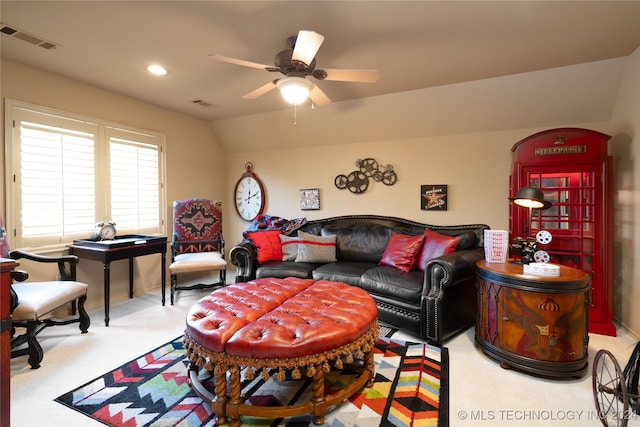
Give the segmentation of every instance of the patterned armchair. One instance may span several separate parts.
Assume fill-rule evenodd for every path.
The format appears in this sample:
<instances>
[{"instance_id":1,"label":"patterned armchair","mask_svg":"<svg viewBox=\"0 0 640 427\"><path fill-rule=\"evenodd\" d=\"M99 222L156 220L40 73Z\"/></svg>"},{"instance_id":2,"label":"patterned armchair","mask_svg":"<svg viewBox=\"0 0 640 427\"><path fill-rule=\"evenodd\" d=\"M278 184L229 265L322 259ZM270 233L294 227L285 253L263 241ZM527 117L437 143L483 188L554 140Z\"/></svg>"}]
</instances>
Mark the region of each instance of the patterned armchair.
<instances>
[{"instance_id":1,"label":"patterned armchair","mask_svg":"<svg viewBox=\"0 0 640 427\"><path fill-rule=\"evenodd\" d=\"M226 268L227 264L224 253L224 242L222 230L222 205L221 201L215 201L199 198L195 198L182 201L173 201L173 230L171 246L171 264L169 268L171 276L171 304L174 304L174 295L176 291L200 289L223 286L226 284ZM191 273L214 272L219 271L220 282L208 284L201 283L178 285L178 275L183 275Z\"/></svg>"}]
</instances>

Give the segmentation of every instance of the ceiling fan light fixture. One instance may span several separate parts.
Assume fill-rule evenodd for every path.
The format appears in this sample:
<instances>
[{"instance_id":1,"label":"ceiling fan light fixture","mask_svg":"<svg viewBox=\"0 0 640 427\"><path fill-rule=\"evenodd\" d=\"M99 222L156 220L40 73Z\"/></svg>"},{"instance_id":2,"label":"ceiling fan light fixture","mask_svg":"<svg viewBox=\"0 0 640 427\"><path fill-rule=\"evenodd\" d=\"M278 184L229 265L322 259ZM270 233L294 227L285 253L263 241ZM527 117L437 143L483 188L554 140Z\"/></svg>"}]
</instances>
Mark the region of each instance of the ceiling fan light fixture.
<instances>
[{"instance_id":1,"label":"ceiling fan light fixture","mask_svg":"<svg viewBox=\"0 0 640 427\"><path fill-rule=\"evenodd\" d=\"M276 85L280 91L284 99L290 104L297 105L304 103L308 98L310 92L314 85L312 82L302 77L285 77L277 81Z\"/></svg>"}]
</instances>

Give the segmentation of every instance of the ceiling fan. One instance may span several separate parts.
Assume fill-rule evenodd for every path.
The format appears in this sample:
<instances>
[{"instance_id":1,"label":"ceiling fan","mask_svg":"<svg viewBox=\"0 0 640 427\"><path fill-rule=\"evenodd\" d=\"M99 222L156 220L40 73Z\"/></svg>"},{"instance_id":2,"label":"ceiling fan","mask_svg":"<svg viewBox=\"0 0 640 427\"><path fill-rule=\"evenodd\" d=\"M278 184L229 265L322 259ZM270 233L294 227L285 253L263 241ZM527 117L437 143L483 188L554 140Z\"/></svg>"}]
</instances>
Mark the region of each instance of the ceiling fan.
<instances>
[{"instance_id":1,"label":"ceiling fan","mask_svg":"<svg viewBox=\"0 0 640 427\"><path fill-rule=\"evenodd\" d=\"M300 30L297 36L292 36L287 39L288 48L278 53L275 58L274 66L266 65L216 54L208 55L213 59L224 62L274 72L279 72L286 76L274 80L244 95L243 99L254 99L268 92L277 87L288 102L297 105L304 102L310 97L313 103L320 106L332 102L319 87L306 77L311 76L318 80L358 82L376 82L380 76L377 70L359 69L340 69L316 68L315 56L325 37L313 31Z\"/></svg>"}]
</instances>

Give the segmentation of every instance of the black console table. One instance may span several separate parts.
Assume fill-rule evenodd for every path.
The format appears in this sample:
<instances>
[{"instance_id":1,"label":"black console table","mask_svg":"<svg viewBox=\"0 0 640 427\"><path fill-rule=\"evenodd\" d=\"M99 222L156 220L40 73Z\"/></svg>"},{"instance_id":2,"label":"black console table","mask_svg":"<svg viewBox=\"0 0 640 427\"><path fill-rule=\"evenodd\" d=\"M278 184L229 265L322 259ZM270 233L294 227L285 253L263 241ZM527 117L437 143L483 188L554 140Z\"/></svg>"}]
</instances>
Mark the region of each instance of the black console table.
<instances>
[{"instance_id":1,"label":"black console table","mask_svg":"<svg viewBox=\"0 0 640 427\"><path fill-rule=\"evenodd\" d=\"M110 279L110 263L116 260L129 259L129 297L133 298L133 258L140 256L159 253L162 257L161 272L162 305L165 305L166 262L167 242L167 237L162 236L129 235L117 236L112 240L84 239L76 240L69 247L69 253L79 257L103 262L104 268L104 294L105 316L105 326L109 325Z\"/></svg>"}]
</instances>

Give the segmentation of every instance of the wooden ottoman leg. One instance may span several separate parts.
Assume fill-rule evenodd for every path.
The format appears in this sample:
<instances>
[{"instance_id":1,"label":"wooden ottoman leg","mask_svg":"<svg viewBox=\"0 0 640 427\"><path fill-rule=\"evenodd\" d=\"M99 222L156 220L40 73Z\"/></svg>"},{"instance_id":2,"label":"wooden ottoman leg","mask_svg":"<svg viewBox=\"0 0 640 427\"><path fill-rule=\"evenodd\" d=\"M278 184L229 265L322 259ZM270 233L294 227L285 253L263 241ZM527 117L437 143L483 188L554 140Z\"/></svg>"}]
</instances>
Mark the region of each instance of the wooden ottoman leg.
<instances>
[{"instance_id":1,"label":"wooden ottoman leg","mask_svg":"<svg viewBox=\"0 0 640 427\"><path fill-rule=\"evenodd\" d=\"M312 403L314 407L314 416L313 423L316 425L324 425L324 416L327 411L327 406L324 394L324 371L321 363L315 366L315 374L313 375L312 386L313 397L312 398Z\"/></svg>"},{"instance_id":2,"label":"wooden ottoman leg","mask_svg":"<svg viewBox=\"0 0 640 427\"><path fill-rule=\"evenodd\" d=\"M226 412L230 419L230 427L240 427L241 425L239 409L243 402L241 396L240 371L239 367L233 366L229 368L230 373L229 377L230 399L226 406Z\"/></svg>"},{"instance_id":3,"label":"wooden ottoman leg","mask_svg":"<svg viewBox=\"0 0 640 427\"><path fill-rule=\"evenodd\" d=\"M370 373L370 377L365 387L369 388L374 386L375 373L374 356L373 351L370 351L365 353L364 358L364 364L365 370L366 370Z\"/></svg>"},{"instance_id":4,"label":"wooden ottoman leg","mask_svg":"<svg viewBox=\"0 0 640 427\"><path fill-rule=\"evenodd\" d=\"M214 368L214 376L216 400L212 405L212 411L217 415L216 424L220 426L226 424L226 405L228 401L226 386L226 369L223 368L217 363Z\"/></svg>"}]
</instances>

